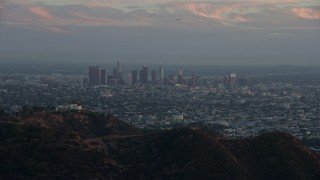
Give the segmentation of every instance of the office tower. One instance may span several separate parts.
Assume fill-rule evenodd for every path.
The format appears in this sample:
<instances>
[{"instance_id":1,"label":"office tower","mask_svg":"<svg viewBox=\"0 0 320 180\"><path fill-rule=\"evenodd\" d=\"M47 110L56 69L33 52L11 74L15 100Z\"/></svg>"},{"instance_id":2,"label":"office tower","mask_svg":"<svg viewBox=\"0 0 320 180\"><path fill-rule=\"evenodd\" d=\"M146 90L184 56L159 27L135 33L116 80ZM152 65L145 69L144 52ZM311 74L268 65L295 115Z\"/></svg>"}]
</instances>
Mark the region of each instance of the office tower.
<instances>
[{"instance_id":1,"label":"office tower","mask_svg":"<svg viewBox=\"0 0 320 180\"><path fill-rule=\"evenodd\" d=\"M162 82L164 81L164 69L162 63L159 68L159 81Z\"/></svg>"},{"instance_id":2,"label":"office tower","mask_svg":"<svg viewBox=\"0 0 320 180\"><path fill-rule=\"evenodd\" d=\"M127 74L126 84L129 86L132 86L133 84L133 77L131 73Z\"/></svg>"},{"instance_id":3,"label":"office tower","mask_svg":"<svg viewBox=\"0 0 320 180\"><path fill-rule=\"evenodd\" d=\"M225 83L227 86L228 87L231 89L235 88L236 86L236 73L230 73L229 75L225 77Z\"/></svg>"},{"instance_id":4,"label":"office tower","mask_svg":"<svg viewBox=\"0 0 320 180\"><path fill-rule=\"evenodd\" d=\"M133 70L135 71L132 71L132 85L135 85L138 81L138 75L137 70Z\"/></svg>"},{"instance_id":5,"label":"office tower","mask_svg":"<svg viewBox=\"0 0 320 180\"><path fill-rule=\"evenodd\" d=\"M230 76L231 81L235 81L236 79L236 73L230 73L229 78Z\"/></svg>"},{"instance_id":6,"label":"office tower","mask_svg":"<svg viewBox=\"0 0 320 180\"><path fill-rule=\"evenodd\" d=\"M122 65L119 60L118 62L117 60L117 69L118 73L122 73Z\"/></svg>"},{"instance_id":7,"label":"office tower","mask_svg":"<svg viewBox=\"0 0 320 180\"><path fill-rule=\"evenodd\" d=\"M230 73L229 78L230 76L230 88L235 88L236 84L236 73Z\"/></svg>"},{"instance_id":8,"label":"office tower","mask_svg":"<svg viewBox=\"0 0 320 180\"><path fill-rule=\"evenodd\" d=\"M123 83L124 83L123 76L122 67L122 63L121 65L120 61L117 61L117 78L118 82Z\"/></svg>"},{"instance_id":9,"label":"office tower","mask_svg":"<svg viewBox=\"0 0 320 180\"><path fill-rule=\"evenodd\" d=\"M106 82L105 81L106 73L105 69L101 68L99 69L100 73L99 75L100 79L99 78L100 85L104 85Z\"/></svg>"},{"instance_id":10,"label":"office tower","mask_svg":"<svg viewBox=\"0 0 320 180\"><path fill-rule=\"evenodd\" d=\"M142 70L140 72L140 81L143 85L144 84L148 83L148 67L147 66L143 66Z\"/></svg>"},{"instance_id":11,"label":"office tower","mask_svg":"<svg viewBox=\"0 0 320 180\"><path fill-rule=\"evenodd\" d=\"M123 79L122 64L118 61L117 60L117 64L116 66L113 70L113 76L116 80L117 79L118 82L123 83Z\"/></svg>"},{"instance_id":12,"label":"office tower","mask_svg":"<svg viewBox=\"0 0 320 180\"><path fill-rule=\"evenodd\" d=\"M152 84L155 84L153 85L157 84L158 79L157 72L158 71L154 70L152 72Z\"/></svg>"},{"instance_id":13,"label":"office tower","mask_svg":"<svg viewBox=\"0 0 320 180\"><path fill-rule=\"evenodd\" d=\"M96 85L101 85L105 84L105 78L106 72L105 74L105 69L102 68L98 66L90 66L89 69L89 85L93 86Z\"/></svg>"},{"instance_id":14,"label":"office tower","mask_svg":"<svg viewBox=\"0 0 320 180\"><path fill-rule=\"evenodd\" d=\"M89 69L89 85L96 85L98 81L99 77L98 77L99 75L99 71L98 73L97 67L93 66L90 66Z\"/></svg>"}]
</instances>

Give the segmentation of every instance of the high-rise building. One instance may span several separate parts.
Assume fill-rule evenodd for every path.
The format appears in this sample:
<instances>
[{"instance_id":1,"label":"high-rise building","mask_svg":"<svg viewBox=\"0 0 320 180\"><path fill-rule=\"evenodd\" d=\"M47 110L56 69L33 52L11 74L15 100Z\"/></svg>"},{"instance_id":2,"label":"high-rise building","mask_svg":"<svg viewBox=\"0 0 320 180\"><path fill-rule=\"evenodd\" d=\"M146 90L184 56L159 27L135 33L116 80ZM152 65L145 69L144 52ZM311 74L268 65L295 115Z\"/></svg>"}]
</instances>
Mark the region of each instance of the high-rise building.
<instances>
[{"instance_id":1,"label":"high-rise building","mask_svg":"<svg viewBox=\"0 0 320 180\"><path fill-rule=\"evenodd\" d=\"M119 60L118 62L117 60L117 78L119 82L124 82L123 77L123 72L122 65Z\"/></svg>"},{"instance_id":2,"label":"high-rise building","mask_svg":"<svg viewBox=\"0 0 320 180\"><path fill-rule=\"evenodd\" d=\"M101 68L100 71L100 85L102 85L106 84L106 79L105 76L106 78L106 73L105 69Z\"/></svg>"},{"instance_id":3,"label":"high-rise building","mask_svg":"<svg viewBox=\"0 0 320 180\"><path fill-rule=\"evenodd\" d=\"M119 60L118 62L117 60L117 69L118 73L122 73L122 65Z\"/></svg>"},{"instance_id":4,"label":"high-rise building","mask_svg":"<svg viewBox=\"0 0 320 180\"><path fill-rule=\"evenodd\" d=\"M148 83L148 67L147 66L143 66L142 70L140 72L140 81L143 85L144 84Z\"/></svg>"},{"instance_id":5,"label":"high-rise building","mask_svg":"<svg viewBox=\"0 0 320 180\"><path fill-rule=\"evenodd\" d=\"M232 89L236 87L236 79L237 81L236 77L236 73L230 73L229 75L225 77L225 84L226 84L228 88Z\"/></svg>"},{"instance_id":6,"label":"high-rise building","mask_svg":"<svg viewBox=\"0 0 320 180\"><path fill-rule=\"evenodd\" d=\"M157 72L158 71L154 70L152 72L152 84L155 84L153 85L157 84L158 79Z\"/></svg>"},{"instance_id":7,"label":"high-rise building","mask_svg":"<svg viewBox=\"0 0 320 180\"><path fill-rule=\"evenodd\" d=\"M138 79L138 75L137 70L133 70L135 71L132 71L132 85L135 85L137 83Z\"/></svg>"},{"instance_id":8,"label":"high-rise building","mask_svg":"<svg viewBox=\"0 0 320 180\"><path fill-rule=\"evenodd\" d=\"M229 78L230 76L230 86L231 88L235 88L236 84L236 73L230 73Z\"/></svg>"},{"instance_id":9,"label":"high-rise building","mask_svg":"<svg viewBox=\"0 0 320 180\"><path fill-rule=\"evenodd\" d=\"M102 68L98 66L90 66L89 69L89 85L93 85L91 86L98 85L104 85L105 83L105 76L106 74L105 69Z\"/></svg>"},{"instance_id":10,"label":"high-rise building","mask_svg":"<svg viewBox=\"0 0 320 180\"><path fill-rule=\"evenodd\" d=\"M131 77L133 77L131 73L127 74L126 84L129 86L132 86L133 84L133 78Z\"/></svg>"},{"instance_id":11,"label":"high-rise building","mask_svg":"<svg viewBox=\"0 0 320 180\"><path fill-rule=\"evenodd\" d=\"M113 77L121 84L125 83L124 82L123 78L122 65L119 61L117 61L117 65L113 70Z\"/></svg>"}]
</instances>

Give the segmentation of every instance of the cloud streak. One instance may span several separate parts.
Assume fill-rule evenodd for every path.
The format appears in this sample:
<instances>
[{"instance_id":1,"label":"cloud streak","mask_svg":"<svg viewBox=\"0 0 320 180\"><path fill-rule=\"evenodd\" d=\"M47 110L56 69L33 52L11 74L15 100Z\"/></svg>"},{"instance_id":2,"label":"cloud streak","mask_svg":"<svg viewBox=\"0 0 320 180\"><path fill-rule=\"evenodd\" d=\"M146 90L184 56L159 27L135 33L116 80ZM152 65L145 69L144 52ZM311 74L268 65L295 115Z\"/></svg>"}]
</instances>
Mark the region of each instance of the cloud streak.
<instances>
[{"instance_id":1,"label":"cloud streak","mask_svg":"<svg viewBox=\"0 0 320 180\"><path fill-rule=\"evenodd\" d=\"M308 8L293 8L292 11L295 15L301 18L306 19L311 19L320 20L320 10L315 10Z\"/></svg>"},{"instance_id":2,"label":"cloud streak","mask_svg":"<svg viewBox=\"0 0 320 180\"><path fill-rule=\"evenodd\" d=\"M217 5L213 3L206 3L202 2L204 3L185 3L183 6L185 10L189 11L198 16L199 16L216 20L228 22L248 22L251 20L250 19L244 16L243 9L242 5L238 4L223 4Z\"/></svg>"},{"instance_id":3,"label":"cloud streak","mask_svg":"<svg viewBox=\"0 0 320 180\"><path fill-rule=\"evenodd\" d=\"M250 0L238 0L220 1L216 0L208 1L187 1L177 0L173 2L169 0L140 0L134 3L129 0L112 0L108 1L98 0L71 0L67 1L63 0L12 0L6 2L6 6L14 7L19 10L11 11L6 11L6 18L1 23L15 24L34 25L48 27L75 26L89 26L93 27L102 26L153 26L170 27L172 24L170 20L180 18L184 20L180 22L191 26L197 25L209 26L213 24L218 25L226 25L245 26L258 28L283 26L298 27L304 27L303 22L295 20L298 17L306 21L311 19L316 20L320 19L320 13L316 1L312 0L258 0L254 1ZM0 10L4 9L4 5L0 3Z\"/></svg>"},{"instance_id":4,"label":"cloud streak","mask_svg":"<svg viewBox=\"0 0 320 180\"><path fill-rule=\"evenodd\" d=\"M32 7L28 10L39 17L49 19L56 20L57 18L50 14L46 9L39 7Z\"/></svg>"}]
</instances>

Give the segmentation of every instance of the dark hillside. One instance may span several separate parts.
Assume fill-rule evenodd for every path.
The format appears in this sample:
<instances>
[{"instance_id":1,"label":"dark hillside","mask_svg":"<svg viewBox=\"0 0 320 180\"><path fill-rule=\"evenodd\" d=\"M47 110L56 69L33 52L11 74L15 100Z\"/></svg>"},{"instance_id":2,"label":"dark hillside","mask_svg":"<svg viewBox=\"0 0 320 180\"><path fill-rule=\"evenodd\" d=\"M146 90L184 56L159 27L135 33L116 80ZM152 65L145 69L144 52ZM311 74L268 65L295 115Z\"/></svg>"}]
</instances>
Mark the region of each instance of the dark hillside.
<instances>
[{"instance_id":1,"label":"dark hillside","mask_svg":"<svg viewBox=\"0 0 320 180\"><path fill-rule=\"evenodd\" d=\"M222 140L222 144L242 162L244 166L248 167L249 172L253 175L254 179L318 179L320 176L320 168L319 153L314 152L304 146L297 138L285 133L276 132L262 135L251 139L241 140Z\"/></svg>"},{"instance_id":2,"label":"dark hillside","mask_svg":"<svg viewBox=\"0 0 320 180\"><path fill-rule=\"evenodd\" d=\"M297 139L287 133L271 133L248 139L238 140L225 139L198 129L181 129L143 133L127 124L116 119L110 115L88 112L54 112L52 113L40 113L25 117L5 119L0 119L0 162L0 179L220 179L262 179L320 179L320 155L306 147Z\"/></svg>"}]
</instances>

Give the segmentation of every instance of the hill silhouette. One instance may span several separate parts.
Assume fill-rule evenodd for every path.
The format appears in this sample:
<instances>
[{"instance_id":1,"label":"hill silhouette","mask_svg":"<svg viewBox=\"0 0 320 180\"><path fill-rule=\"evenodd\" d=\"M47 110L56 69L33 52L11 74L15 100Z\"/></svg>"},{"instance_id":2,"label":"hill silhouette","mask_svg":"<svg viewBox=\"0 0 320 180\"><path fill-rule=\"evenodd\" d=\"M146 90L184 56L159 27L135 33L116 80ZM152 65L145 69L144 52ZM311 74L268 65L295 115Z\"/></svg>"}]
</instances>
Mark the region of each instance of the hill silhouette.
<instances>
[{"instance_id":1,"label":"hill silhouette","mask_svg":"<svg viewBox=\"0 0 320 180\"><path fill-rule=\"evenodd\" d=\"M239 140L226 139L209 134L199 129L180 129L143 133L110 115L88 112L55 112L51 113L40 113L25 117L2 119L0 123L1 127L0 156L0 179L264 179L320 179L320 155L306 147L297 139L287 133L270 133L252 138Z\"/></svg>"}]
</instances>

